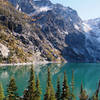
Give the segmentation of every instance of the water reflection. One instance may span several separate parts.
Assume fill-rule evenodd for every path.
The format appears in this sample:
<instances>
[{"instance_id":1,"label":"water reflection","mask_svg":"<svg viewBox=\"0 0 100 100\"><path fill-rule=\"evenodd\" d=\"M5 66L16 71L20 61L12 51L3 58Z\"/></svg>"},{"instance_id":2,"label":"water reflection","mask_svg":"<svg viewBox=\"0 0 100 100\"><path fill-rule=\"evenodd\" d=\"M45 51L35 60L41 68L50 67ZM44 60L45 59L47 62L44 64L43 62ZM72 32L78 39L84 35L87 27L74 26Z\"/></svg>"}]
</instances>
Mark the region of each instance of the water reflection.
<instances>
[{"instance_id":1,"label":"water reflection","mask_svg":"<svg viewBox=\"0 0 100 100\"><path fill-rule=\"evenodd\" d=\"M68 78L69 86L70 86L71 79L72 75L72 70L74 70L75 78L75 91L76 89L75 93L77 96L78 98L80 89L81 81L83 81L84 85L84 87L87 91L88 94L91 95L94 93L96 88L97 88L97 84L100 78L100 64L83 64L75 63L77 64L73 63L75 64L50 64L42 65L44 64L40 65L34 65L34 69L37 76L38 73L40 80L40 82L42 89L43 94L45 92L46 84L47 74L47 70L49 67L51 72L52 78L52 82L55 88L56 91L56 80L59 75L61 84L62 86L63 77L63 73L66 72ZM9 83L9 79L13 76L15 77L17 86L18 86L18 92L20 96L23 95L23 92L25 88L27 88L30 72L30 70L31 66L7 66L3 67L0 67L0 80L2 83L5 90L5 95L6 93L7 84Z\"/></svg>"}]
</instances>

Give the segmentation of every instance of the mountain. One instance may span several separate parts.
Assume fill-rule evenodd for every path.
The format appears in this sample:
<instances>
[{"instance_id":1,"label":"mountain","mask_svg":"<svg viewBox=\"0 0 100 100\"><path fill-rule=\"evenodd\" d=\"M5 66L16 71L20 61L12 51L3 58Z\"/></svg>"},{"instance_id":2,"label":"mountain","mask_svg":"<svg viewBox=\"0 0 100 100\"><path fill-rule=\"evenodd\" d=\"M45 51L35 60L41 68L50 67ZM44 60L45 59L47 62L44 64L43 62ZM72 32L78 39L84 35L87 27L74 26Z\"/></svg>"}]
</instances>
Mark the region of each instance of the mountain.
<instances>
[{"instance_id":1,"label":"mountain","mask_svg":"<svg viewBox=\"0 0 100 100\"><path fill-rule=\"evenodd\" d=\"M1 63L3 61L5 63L10 62L8 63L15 62L25 62L42 61L46 61L44 60L53 61L64 61L63 57L61 56L60 51L59 51L53 47L51 43L42 35L43 33L39 30L41 30L41 26L38 24L32 23L33 20L36 20L31 18L31 17L26 14L22 12L20 12L13 7L10 3L4 0L3 3L1 0L0 3L0 33L1 37L0 38L1 48L0 52L1 51L0 55L1 55L0 59ZM7 55L9 55L8 57L4 57L2 50L4 50L4 47L8 49L6 51L10 50L9 51Z\"/></svg>"},{"instance_id":2,"label":"mountain","mask_svg":"<svg viewBox=\"0 0 100 100\"><path fill-rule=\"evenodd\" d=\"M53 4L48 0L28 0L30 1L24 0L19 0L19 1L17 0L17 3L10 1L15 7L16 8L21 10L19 11L22 11L26 13L34 19L32 22L33 23L40 25L42 34L46 39L47 40L52 44L53 48L55 48L60 51L60 52L64 59L71 62L72 61L83 61L83 57L81 57L77 58L78 54L79 56L84 47L82 47L85 41L85 37L83 33L84 33L82 29L82 21L80 17L78 15L76 11L69 7L65 7L59 4ZM74 44L78 42L79 41L81 42L76 45ZM81 37L77 40L76 39L77 37ZM79 53L77 50L78 49L80 49ZM69 39L74 41L70 41L68 40ZM81 47L78 46L82 45L81 46ZM30 10L31 8L31 12ZM73 52L73 48L74 50ZM83 54L82 56L84 56Z\"/></svg>"},{"instance_id":3,"label":"mountain","mask_svg":"<svg viewBox=\"0 0 100 100\"><path fill-rule=\"evenodd\" d=\"M9 32L10 30L11 35L13 36L15 40L18 40L21 44L16 46L23 48L23 52L27 53L27 56L23 57L25 58L29 61L35 60L42 61L46 60L49 61L57 61L64 62L62 61L73 62L95 62L100 61L98 57L97 58L94 52L95 50L95 45L90 39L91 35L89 35L93 33L90 26L87 22L82 21L82 19L80 18L75 10L69 7L65 7L60 4L54 4L49 0L9 0L9 2L5 1L3 3L2 1L2 6L0 6L0 15L1 17L0 22L3 27L6 27ZM5 5L3 4L7 2L9 4L4 6ZM3 21L3 18L5 18L5 21ZM7 14L4 13L6 10ZM14 51L13 56L15 53ZM5 33L8 34L8 32ZM18 56L17 59L19 59ZM5 9L4 11L2 10Z\"/></svg>"},{"instance_id":4,"label":"mountain","mask_svg":"<svg viewBox=\"0 0 100 100\"><path fill-rule=\"evenodd\" d=\"M91 53L91 57L94 61L95 62L99 62L100 60L100 45L99 47L100 43L100 18L95 18L97 19L91 19L85 22L88 26L89 26L90 30L86 35L87 41L87 46L89 53L90 55Z\"/></svg>"}]
</instances>

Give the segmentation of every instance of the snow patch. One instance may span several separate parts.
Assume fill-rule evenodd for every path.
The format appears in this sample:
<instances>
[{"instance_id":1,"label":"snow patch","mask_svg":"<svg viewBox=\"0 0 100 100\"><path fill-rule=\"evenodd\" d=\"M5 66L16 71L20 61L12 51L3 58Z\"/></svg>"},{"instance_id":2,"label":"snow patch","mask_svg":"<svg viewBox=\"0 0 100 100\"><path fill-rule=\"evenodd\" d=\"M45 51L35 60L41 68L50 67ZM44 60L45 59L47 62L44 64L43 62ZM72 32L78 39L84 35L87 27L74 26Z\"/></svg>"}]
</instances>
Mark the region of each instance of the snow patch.
<instances>
[{"instance_id":1,"label":"snow patch","mask_svg":"<svg viewBox=\"0 0 100 100\"><path fill-rule=\"evenodd\" d=\"M39 10L39 12L46 12L51 9L48 7L41 7Z\"/></svg>"},{"instance_id":2,"label":"snow patch","mask_svg":"<svg viewBox=\"0 0 100 100\"><path fill-rule=\"evenodd\" d=\"M67 35L68 35L68 32L66 31L63 32Z\"/></svg>"},{"instance_id":3,"label":"snow patch","mask_svg":"<svg viewBox=\"0 0 100 100\"><path fill-rule=\"evenodd\" d=\"M16 7L16 11L17 10L21 12L21 9L19 5L17 3Z\"/></svg>"},{"instance_id":4,"label":"snow patch","mask_svg":"<svg viewBox=\"0 0 100 100\"><path fill-rule=\"evenodd\" d=\"M77 30L81 29L80 28L77 24L74 24L74 28Z\"/></svg>"},{"instance_id":5,"label":"snow patch","mask_svg":"<svg viewBox=\"0 0 100 100\"><path fill-rule=\"evenodd\" d=\"M88 24L84 23L83 24L83 28L85 32L88 32L92 30L90 26Z\"/></svg>"},{"instance_id":6,"label":"snow patch","mask_svg":"<svg viewBox=\"0 0 100 100\"><path fill-rule=\"evenodd\" d=\"M42 12L47 12L47 11L52 9L50 7L44 6L45 7L42 7L38 8L40 7L35 7L36 11L32 13L29 14L29 16L37 15L38 14Z\"/></svg>"},{"instance_id":7,"label":"snow patch","mask_svg":"<svg viewBox=\"0 0 100 100\"><path fill-rule=\"evenodd\" d=\"M72 21L72 18L69 18L70 21Z\"/></svg>"},{"instance_id":8,"label":"snow patch","mask_svg":"<svg viewBox=\"0 0 100 100\"><path fill-rule=\"evenodd\" d=\"M39 9L39 7L37 7L31 0L29 1L33 8L35 9Z\"/></svg>"},{"instance_id":9,"label":"snow patch","mask_svg":"<svg viewBox=\"0 0 100 100\"><path fill-rule=\"evenodd\" d=\"M17 3L16 7L17 11L19 9L19 5Z\"/></svg>"}]
</instances>

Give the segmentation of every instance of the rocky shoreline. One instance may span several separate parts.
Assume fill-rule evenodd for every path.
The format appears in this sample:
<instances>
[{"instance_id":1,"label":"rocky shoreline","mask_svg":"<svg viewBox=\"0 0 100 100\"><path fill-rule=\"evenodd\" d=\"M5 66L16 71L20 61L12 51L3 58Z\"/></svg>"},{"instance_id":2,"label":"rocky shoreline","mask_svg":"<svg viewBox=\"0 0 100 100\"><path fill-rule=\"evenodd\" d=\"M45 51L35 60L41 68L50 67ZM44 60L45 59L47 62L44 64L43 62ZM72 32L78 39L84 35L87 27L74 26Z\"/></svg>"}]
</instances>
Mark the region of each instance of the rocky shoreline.
<instances>
[{"instance_id":1,"label":"rocky shoreline","mask_svg":"<svg viewBox=\"0 0 100 100\"><path fill-rule=\"evenodd\" d=\"M45 61L43 62L33 62L21 63L12 63L4 64L0 64L0 67L7 66L20 66L23 65L21 66L28 65L32 65L39 64L43 64L56 63L62 63L60 62L53 62ZM63 62L66 63L68 62Z\"/></svg>"}]
</instances>

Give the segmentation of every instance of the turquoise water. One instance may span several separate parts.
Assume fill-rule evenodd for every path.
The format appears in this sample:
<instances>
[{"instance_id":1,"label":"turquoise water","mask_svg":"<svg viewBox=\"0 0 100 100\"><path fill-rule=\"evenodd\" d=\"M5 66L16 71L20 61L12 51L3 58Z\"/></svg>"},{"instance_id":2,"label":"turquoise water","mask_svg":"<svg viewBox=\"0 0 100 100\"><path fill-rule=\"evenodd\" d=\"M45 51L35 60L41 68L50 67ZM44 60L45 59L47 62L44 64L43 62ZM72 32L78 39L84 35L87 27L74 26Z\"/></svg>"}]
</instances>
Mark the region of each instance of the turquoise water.
<instances>
[{"instance_id":1,"label":"turquoise water","mask_svg":"<svg viewBox=\"0 0 100 100\"><path fill-rule=\"evenodd\" d=\"M91 96L95 91L97 87L98 83L100 79L100 64L88 64L84 63L86 64L72 63L74 64L55 64L39 65L35 65L34 68L36 75L39 75L41 87L42 87L42 91L44 94L46 86L47 72L48 67L49 67L51 72L52 78L52 82L54 86L56 92L56 80L59 75L60 79L60 81L62 85L63 77L63 73L66 72L68 78L69 86L70 86L71 79L72 75L72 70L74 70L75 84L75 94L76 94L78 98L79 96L81 81L82 81L84 85L84 87L86 90L88 94L89 95ZM19 95L22 96L23 94L24 89L27 88L28 84L29 76L30 72L30 68L32 67L28 66L6 66L4 67L0 67L0 82L2 82L4 89L5 95L7 94L6 92L7 86L9 82L9 78L10 80L11 76L14 76L15 77ZM43 99L43 94L42 97Z\"/></svg>"}]
</instances>

